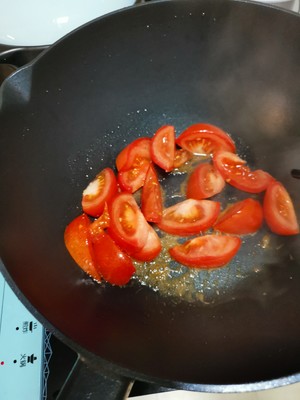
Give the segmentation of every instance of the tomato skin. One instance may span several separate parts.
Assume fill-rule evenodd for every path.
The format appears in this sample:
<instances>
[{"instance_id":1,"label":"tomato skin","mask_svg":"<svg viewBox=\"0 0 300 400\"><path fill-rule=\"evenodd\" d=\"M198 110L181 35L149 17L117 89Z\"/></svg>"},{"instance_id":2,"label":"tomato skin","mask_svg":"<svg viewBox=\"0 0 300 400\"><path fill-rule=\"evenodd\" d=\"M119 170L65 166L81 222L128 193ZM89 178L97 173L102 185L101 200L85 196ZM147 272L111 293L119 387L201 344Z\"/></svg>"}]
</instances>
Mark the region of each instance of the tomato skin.
<instances>
[{"instance_id":1,"label":"tomato skin","mask_svg":"<svg viewBox=\"0 0 300 400\"><path fill-rule=\"evenodd\" d=\"M234 153L236 150L235 144L231 137L224 131L218 127L210 124L203 123L199 123L190 126L180 134L176 141L177 145L188 151L192 152L193 154L209 156L218 150L222 150L229 151Z\"/></svg>"},{"instance_id":2,"label":"tomato skin","mask_svg":"<svg viewBox=\"0 0 300 400\"><path fill-rule=\"evenodd\" d=\"M187 192L186 194L188 198L199 199L204 199L209 198L221 192L225 186L225 182L222 176L218 170L214 166L209 163L202 163L196 167L189 177L187 185Z\"/></svg>"},{"instance_id":3,"label":"tomato skin","mask_svg":"<svg viewBox=\"0 0 300 400\"><path fill-rule=\"evenodd\" d=\"M236 234L248 234L253 233L257 231L261 228L263 221L263 210L261 205L258 201L251 198L247 198L247 199L237 202L228 207L220 216L214 226L215 230L225 233Z\"/></svg>"},{"instance_id":4,"label":"tomato skin","mask_svg":"<svg viewBox=\"0 0 300 400\"><path fill-rule=\"evenodd\" d=\"M112 284L117 285L123 285L127 284L134 273L135 272L135 268L131 259L130 256L120 249L110 236L103 230L98 232L97 236L93 237L93 248L96 265L98 271L106 281Z\"/></svg>"},{"instance_id":5,"label":"tomato skin","mask_svg":"<svg viewBox=\"0 0 300 400\"><path fill-rule=\"evenodd\" d=\"M128 156L129 146L131 145L127 145L126 147L122 149L120 153L117 155L116 160L116 167L119 172L122 168L123 168L126 163Z\"/></svg>"},{"instance_id":6,"label":"tomato skin","mask_svg":"<svg viewBox=\"0 0 300 400\"><path fill-rule=\"evenodd\" d=\"M211 227L212 227L218 216L220 208L220 203L209 200L205 200L187 199L170 207L165 209L163 213L161 222L157 224L161 230L171 234L183 236L196 234L206 230Z\"/></svg>"},{"instance_id":7,"label":"tomato skin","mask_svg":"<svg viewBox=\"0 0 300 400\"><path fill-rule=\"evenodd\" d=\"M79 267L83 270L89 275L96 280L100 282L101 278L96 268L89 228L90 228L90 220L86 214L81 214L70 222L67 226L64 233L64 239L65 245L70 254Z\"/></svg>"},{"instance_id":8,"label":"tomato skin","mask_svg":"<svg viewBox=\"0 0 300 400\"><path fill-rule=\"evenodd\" d=\"M157 174L154 167L152 163L149 166L142 191L141 200L141 209L147 221L150 222L157 223L161 221L162 215L163 205L161 188L158 179Z\"/></svg>"},{"instance_id":9,"label":"tomato skin","mask_svg":"<svg viewBox=\"0 0 300 400\"><path fill-rule=\"evenodd\" d=\"M118 182L122 190L131 193L133 193L143 186L148 168L151 161L151 155L150 151L151 143L151 138L139 138L126 147L119 155L119 160L116 161L118 170L119 168L118 177Z\"/></svg>"},{"instance_id":10,"label":"tomato skin","mask_svg":"<svg viewBox=\"0 0 300 400\"><path fill-rule=\"evenodd\" d=\"M293 203L291 199L289 194L283 185L279 182L274 180L270 184L266 190L263 202L263 207L265 220L267 224L272 232L281 235L294 235L299 234L299 226Z\"/></svg>"},{"instance_id":11,"label":"tomato skin","mask_svg":"<svg viewBox=\"0 0 300 400\"><path fill-rule=\"evenodd\" d=\"M142 249L138 252L131 254L132 258L138 261L148 262L153 260L158 256L161 251L162 247L160 239L154 229L149 225L149 230L147 239L146 243Z\"/></svg>"},{"instance_id":12,"label":"tomato skin","mask_svg":"<svg viewBox=\"0 0 300 400\"><path fill-rule=\"evenodd\" d=\"M175 131L173 126L167 125L159 128L154 135L152 139L151 148L151 157L153 162L167 172L169 172L174 169L175 147Z\"/></svg>"},{"instance_id":13,"label":"tomato skin","mask_svg":"<svg viewBox=\"0 0 300 400\"><path fill-rule=\"evenodd\" d=\"M142 137L137 139L136 139L125 147L118 155L116 159L116 166L118 171L123 170L121 169L127 170L132 167L133 164L137 155L142 155L144 158L151 159L151 155L150 151L151 147L151 139L146 137Z\"/></svg>"},{"instance_id":14,"label":"tomato skin","mask_svg":"<svg viewBox=\"0 0 300 400\"><path fill-rule=\"evenodd\" d=\"M108 233L112 238L120 247L123 250L130 255L139 251L143 248L146 243L148 235L148 227L149 225L141 211L132 194L123 192L116 195L109 205L110 225L108 229Z\"/></svg>"},{"instance_id":15,"label":"tomato skin","mask_svg":"<svg viewBox=\"0 0 300 400\"><path fill-rule=\"evenodd\" d=\"M169 251L171 257L181 264L189 267L206 269L213 268L218 268L226 265L237 253L241 245L241 240L239 237L224 235L207 235L203 236L200 236L190 240L181 245L174 246Z\"/></svg>"},{"instance_id":16,"label":"tomato skin","mask_svg":"<svg viewBox=\"0 0 300 400\"><path fill-rule=\"evenodd\" d=\"M245 161L235 154L229 152L223 151L217 151L213 157L213 161L214 165L219 171L223 177L226 182L238 189L250 193L259 193L265 190L273 179L271 175L266 172L262 170L257 170L251 171L251 169L247 166Z\"/></svg>"},{"instance_id":17,"label":"tomato skin","mask_svg":"<svg viewBox=\"0 0 300 400\"><path fill-rule=\"evenodd\" d=\"M117 185L117 181L114 173L111 168L104 168L96 177L86 188L83 192L82 197L82 208L85 213L91 216L96 217L100 216L102 213L106 202L109 202L118 190Z\"/></svg>"}]
</instances>

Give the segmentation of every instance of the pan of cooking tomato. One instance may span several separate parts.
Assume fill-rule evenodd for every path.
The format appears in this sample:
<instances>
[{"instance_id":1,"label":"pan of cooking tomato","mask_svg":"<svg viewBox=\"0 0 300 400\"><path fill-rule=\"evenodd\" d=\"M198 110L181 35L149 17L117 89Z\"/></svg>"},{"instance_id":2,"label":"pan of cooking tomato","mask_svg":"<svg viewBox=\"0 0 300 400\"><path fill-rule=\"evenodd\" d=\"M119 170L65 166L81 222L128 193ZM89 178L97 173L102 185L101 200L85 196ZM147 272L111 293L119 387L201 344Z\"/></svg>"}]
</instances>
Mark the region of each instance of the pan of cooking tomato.
<instances>
[{"instance_id":1,"label":"pan of cooking tomato","mask_svg":"<svg viewBox=\"0 0 300 400\"><path fill-rule=\"evenodd\" d=\"M127 397L133 379L168 387L210 392L258 390L298 382L300 375L300 244L299 235L300 201L299 166L300 143L299 84L300 45L300 20L297 14L249 2L192 0L144 3L97 19L61 39L31 63L10 76L1 87L0 127L1 131L1 270L20 299L47 328L79 354L78 361L61 394L62 398L95 398L99 392L107 399Z\"/></svg>"}]
</instances>

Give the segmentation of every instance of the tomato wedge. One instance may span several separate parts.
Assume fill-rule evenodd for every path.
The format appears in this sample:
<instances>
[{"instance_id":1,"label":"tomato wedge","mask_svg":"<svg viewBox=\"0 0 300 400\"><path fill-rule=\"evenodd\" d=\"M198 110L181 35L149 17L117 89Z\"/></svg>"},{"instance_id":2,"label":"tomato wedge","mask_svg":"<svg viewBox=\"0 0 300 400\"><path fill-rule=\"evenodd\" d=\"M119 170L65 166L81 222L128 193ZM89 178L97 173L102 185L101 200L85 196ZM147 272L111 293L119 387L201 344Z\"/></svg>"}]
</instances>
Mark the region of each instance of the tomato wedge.
<instances>
[{"instance_id":1,"label":"tomato wedge","mask_svg":"<svg viewBox=\"0 0 300 400\"><path fill-rule=\"evenodd\" d=\"M149 166L142 191L141 200L141 209L147 221L157 223L161 221L162 215L163 206L161 189L155 169L152 163Z\"/></svg>"},{"instance_id":2,"label":"tomato wedge","mask_svg":"<svg viewBox=\"0 0 300 400\"><path fill-rule=\"evenodd\" d=\"M212 164L208 163L199 164L191 174L188 180L187 186L187 190L186 194L188 198L199 199L205 199L213 196L221 192L225 186L225 181L220 173Z\"/></svg>"},{"instance_id":3,"label":"tomato wedge","mask_svg":"<svg viewBox=\"0 0 300 400\"><path fill-rule=\"evenodd\" d=\"M99 173L93 181L89 183L89 184L83 192L82 197L82 208L84 212L91 216L96 217L100 216L103 211L105 203L110 201L117 191L117 181L114 173L111 168L105 168Z\"/></svg>"},{"instance_id":4,"label":"tomato wedge","mask_svg":"<svg viewBox=\"0 0 300 400\"><path fill-rule=\"evenodd\" d=\"M98 281L102 280L96 268L95 263L92 244L89 230L90 226L90 220L86 214L82 214L77 217L68 224L66 228L64 233L64 237L65 245L70 254L79 267L96 280Z\"/></svg>"},{"instance_id":5,"label":"tomato wedge","mask_svg":"<svg viewBox=\"0 0 300 400\"><path fill-rule=\"evenodd\" d=\"M292 235L299 234L299 226L293 203L291 199L289 194L283 185L279 182L274 180L275 181L271 182L267 189L264 197L263 206L264 214L266 222L272 232L282 235Z\"/></svg>"},{"instance_id":6,"label":"tomato wedge","mask_svg":"<svg viewBox=\"0 0 300 400\"><path fill-rule=\"evenodd\" d=\"M154 260L159 254L161 251L162 247L160 239L154 229L149 225L149 230L147 239L146 243L142 249L138 252L131 254L132 258L136 260L145 262Z\"/></svg>"},{"instance_id":7,"label":"tomato wedge","mask_svg":"<svg viewBox=\"0 0 300 400\"><path fill-rule=\"evenodd\" d=\"M151 155L152 161L160 167L167 172L169 172L174 169L175 147L175 131L173 126L167 125L163 126L157 130L152 139L151 150Z\"/></svg>"},{"instance_id":8,"label":"tomato wedge","mask_svg":"<svg viewBox=\"0 0 300 400\"><path fill-rule=\"evenodd\" d=\"M190 152L181 148L175 150L174 163L174 168L179 168L193 158L193 154Z\"/></svg>"},{"instance_id":9,"label":"tomato wedge","mask_svg":"<svg viewBox=\"0 0 300 400\"><path fill-rule=\"evenodd\" d=\"M93 237L93 248L96 268L105 280L110 283L116 285L126 285L134 273L135 269L132 260L128 254L120 249L120 248L106 232L103 230L98 232L97 236Z\"/></svg>"},{"instance_id":10,"label":"tomato wedge","mask_svg":"<svg viewBox=\"0 0 300 400\"><path fill-rule=\"evenodd\" d=\"M202 200L188 199L167 208L163 212L162 219L158 225L161 230L176 235L183 236L196 234L206 230L212 226L216 220L220 209L220 203L209 200Z\"/></svg>"},{"instance_id":11,"label":"tomato wedge","mask_svg":"<svg viewBox=\"0 0 300 400\"><path fill-rule=\"evenodd\" d=\"M150 147L151 147L151 138L140 138L133 142L122 151L119 155L119 159L117 162L117 168L119 169L118 178L118 182L122 190L133 193L143 186L146 175L151 159Z\"/></svg>"},{"instance_id":12,"label":"tomato wedge","mask_svg":"<svg viewBox=\"0 0 300 400\"><path fill-rule=\"evenodd\" d=\"M105 203L104 209L102 214L96 219L91 223L89 228L91 236L97 236L98 233L102 233L102 230L108 228L110 224L110 217L109 215L107 203Z\"/></svg>"},{"instance_id":13,"label":"tomato wedge","mask_svg":"<svg viewBox=\"0 0 300 400\"><path fill-rule=\"evenodd\" d=\"M265 190L270 183L273 179L270 174L262 170L257 170L253 171L246 165L246 161L242 160L239 156L230 152L224 151L219 151L214 154L213 158L213 162L215 166L219 171L225 180L226 182L240 190L251 193L259 193Z\"/></svg>"},{"instance_id":14,"label":"tomato wedge","mask_svg":"<svg viewBox=\"0 0 300 400\"><path fill-rule=\"evenodd\" d=\"M226 209L220 216L217 221L214 227L217 230L225 233L236 234L248 234L253 233L260 229L262 225L263 221L263 210L261 205L258 201L251 198L246 199L233 204Z\"/></svg>"},{"instance_id":15,"label":"tomato wedge","mask_svg":"<svg viewBox=\"0 0 300 400\"><path fill-rule=\"evenodd\" d=\"M181 245L176 245L169 250L171 257L181 264L190 267L208 269L221 267L225 265L235 256L239 249L241 244L241 240L239 237L218 235L205 235L190 240Z\"/></svg>"},{"instance_id":16,"label":"tomato wedge","mask_svg":"<svg viewBox=\"0 0 300 400\"><path fill-rule=\"evenodd\" d=\"M141 155L145 158L150 159L151 157L150 151L151 147L151 139L146 137L143 137L136 139L124 148L118 155L116 159L116 165L118 172L122 169L127 169L131 168L134 162L137 155Z\"/></svg>"},{"instance_id":17,"label":"tomato wedge","mask_svg":"<svg viewBox=\"0 0 300 400\"><path fill-rule=\"evenodd\" d=\"M124 192L116 195L116 196L109 205L110 223L110 227L108 228L108 232L112 238L121 248L129 254L135 253L141 250L145 245L148 237L149 229L149 225L141 211L132 194Z\"/></svg>"},{"instance_id":18,"label":"tomato wedge","mask_svg":"<svg viewBox=\"0 0 300 400\"><path fill-rule=\"evenodd\" d=\"M218 127L210 124L203 123L199 123L193 125L189 127L180 134L176 141L177 145L190 152L199 155L208 156L214 153L215 151L220 150L235 152L236 150L235 144L231 137L224 131Z\"/></svg>"}]
</instances>

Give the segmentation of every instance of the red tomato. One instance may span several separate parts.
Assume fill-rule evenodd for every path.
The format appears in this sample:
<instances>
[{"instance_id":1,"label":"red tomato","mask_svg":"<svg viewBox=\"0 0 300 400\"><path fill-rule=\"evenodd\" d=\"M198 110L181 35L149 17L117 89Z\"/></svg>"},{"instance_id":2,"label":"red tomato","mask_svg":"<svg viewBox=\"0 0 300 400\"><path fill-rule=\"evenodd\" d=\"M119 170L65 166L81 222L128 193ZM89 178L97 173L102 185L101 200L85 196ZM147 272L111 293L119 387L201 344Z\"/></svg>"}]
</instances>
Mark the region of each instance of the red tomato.
<instances>
[{"instance_id":1,"label":"red tomato","mask_svg":"<svg viewBox=\"0 0 300 400\"><path fill-rule=\"evenodd\" d=\"M208 163L202 163L196 167L190 176L188 180L187 187L187 197L197 199L203 199L211 197L221 192L225 186L225 182L222 176L216 168L212 165Z\"/></svg>"},{"instance_id":2,"label":"red tomato","mask_svg":"<svg viewBox=\"0 0 300 400\"><path fill-rule=\"evenodd\" d=\"M262 225L263 221L263 210L261 204L257 201L250 198L246 199L233 204L226 209L220 216L215 225L214 228L219 231L232 234L248 234L253 233L260 229Z\"/></svg>"},{"instance_id":3,"label":"red tomato","mask_svg":"<svg viewBox=\"0 0 300 400\"><path fill-rule=\"evenodd\" d=\"M132 194L123 192L116 195L116 196L109 205L110 223L110 227L107 229L110 235L121 248L129 254L135 253L141 250L145 245L147 240L149 229L149 225L136 202Z\"/></svg>"},{"instance_id":4,"label":"red tomato","mask_svg":"<svg viewBox=\"0 0 300 400\"><path fill-rule=\"evenodd\" d=\"M90 226L90 220L86 214L82 214L76 218L68 224L65 230L64 235L64 239L66 247L72 257L79 267L96 280L98 281L102 279L101 278L95 266L95 262L94 257L91 239L89 230Z\"/></svg>"},{"instance_id":5,"label":"red tomato","mask_svg":"<svg viewBox=\"0 0 300 400\"><path fill-rule=\"evenodd\" d=\"M187 162L192 159L193 155L192 153L188 151L181 148L175 150L174 163L174 168L178 168L185 164Z\"/></svg>"},{"instance_id":6,"label":"red tomato","mask_svg":"<svg viewBox=\"0 0 300 400\"><path fill-rule=\"evenodd\" d=\"M135 160L136 155L142 154L144 158L151 158L150 150L151 146L151 139L146 137L142 137L135 140L125 147L118 155L116 159L116 165L118 172L122 169L127 169L131 168Z\"/></svg>"},{"instance_id":7,"label":"red tomato","mask_svg":"<svg viewBox=\"0 0 300 400\"><path fill-rule=\"evenodd\" d=\"M235 256L239 249L241 244L241 240L240 237L216 235L208 235L202 236L190 240L181 245L176 245L169 250L171 257L181 264L189 267L200 268L217 268L225 265Z\"/></svg>"},{"instance_id":8,"label":"red tomato","mask_svg":"<svg viewBox=\"0 0 300 400\"><path fill-rule=\"evenodd\" d=\"M98 233L102 233L102 230L108 228L110 224L110 217L109 215L107 203L105 203L104 209L102 214L95 220L90 224L90 232L92 236L97 236Z\"/></svg>"},{"instance_id":9,"label":"red tomato","mask_svg":"<svg viewBox=\"0 0 300 400\"><path fill-rule=\"evenodd\" d=\"M110 168L104 168L96 177L87 187L83 192L82 199L82 207L84 212L91 216L96 217L102 214L104 208L105 202L109 202L114 195L117 191L117 183L116 178L112 169Z\"/></svg>"},{"instance_id":10,"label":"red tomato","mask_svg":"<svg viewBox=\"0 0 300 400\"><path fill-rule=\"evenodd\" d=\"M121 189L129 193L134 193L144 185L144 183L146 175L150 162L145 160L143 160L140 164L136 164L136 166L128 170L121 170L118 174L118 182Z\"/></svg>"},{"instance_id":11,"label":"red tomato","mask_svg":"<svg viewBox=\"0 0 300 400\"><path fill-rule=\"evenodd\" d=\"M177 139L176 142L179 146L186 150L198 155L209 155L213 154L216 150L223 150L232 152L236 151L235 143L228 134L216 126L210 124L202 123L198 123L200 124L195 124L189 127L184 131L180 135Z\"/></svg>"},{"instance_id":12,"label":"red tomato","mask_svg":"<svg viewBox=\"0 0 300 400\"><path fill-rule=\"evenodd\" d=\"M175 148L175 131L173 126L166 125L159 128L152 138L151 155L152 161L160 167L167 172L169 172L174 168Z\"/></svg>"},{"instance_id":13,"label":"red tomato","mask_svg":"<svg viewBox=\"0 0 300 400\"><path fill-rule=\"evenodd\" d=\"M130 279L135 272L135 268L131 259L129 255L120 249L119 247L113 240L104 230L98 232L97 236L93 237L93 248L95 259L96 264L96 268L106 281L112 284L117 285L125 285Z\"/></svg>"},{"instance_id":14,"label":"red tomato","mask_svg":"<svg viewBox=\"0 0 300 400\"><path fill-rule=\"evenodd\" d=\"M163 211L162 219L158 226L163 231L176 235L183 236L196 234L206 230L212 226L216 220L220 209L220 203L209 200L203 200L187 199L168 208Z\"/></svg>"},{"instance_id":15,"label":"red tomato","mask_svg":"<svg viewBox=\"0 0 300 400\"><path fill-rule=\"evenodd\" d=\"M263 203L263 207L265 219L267 224L272 232L282 235L294 235L299 233L299 226L296 215L293 203L287 191L283 185L279 182L275 180L271 182L266 191Z\"/></svg>"},{"instance_id":16,"label":"red tomato","mask_svg":"<svg viewBox=\"0 0 300 400\"><path fill-rule=\"evenodd\" d=\"M240 190L251 193L258 193L264 191L273 179L266 171L260 170L251 171L244 160L243 160L235 154L225 151L219 151L214 154L213 161L215 166L219 171L225 180L226 182Z\"/></svg>"},{"instance_id":17,"label":"red tomato","mask_svg":"<svg viewBox=\"0 0 300 400\"><path fill-rule=\"evenodd\" d=\"M119 169L118 178L118 182L122 190L133 193L143 186L146 175L149 165L151 161L151 156L150 152L151 140L150 138L141 138L136 140L124 149L125 155L121 152L119 155L119 160L117 164L118 165L123 167Z\"/></svg>"},{"instance_id":18,"label":"red tomato","mask_svg":"<svg viewBox=\"0 0 300 400\"><path fill-rule=\"evenodd\" d=\"M162 215L163 206L161 189L156 172L152 163L149 166L142 191L141 200L141 209L147 221L157 223L161 221Z\"/></svg>"},{"instance_id":19,"label":"red tomato","mask_svg":"<svg viewBox=\"0 0 300 400\"><path fill-rule=\"evenodd\" d=\"M161 242L157 234L153 228L149 225L149 230L147 239L146 243L142 249L138 252L134 253L130 256L136 260L141 261L151 261L156 258L159 254L162 248Z\"/></svg>"}]
</instances>

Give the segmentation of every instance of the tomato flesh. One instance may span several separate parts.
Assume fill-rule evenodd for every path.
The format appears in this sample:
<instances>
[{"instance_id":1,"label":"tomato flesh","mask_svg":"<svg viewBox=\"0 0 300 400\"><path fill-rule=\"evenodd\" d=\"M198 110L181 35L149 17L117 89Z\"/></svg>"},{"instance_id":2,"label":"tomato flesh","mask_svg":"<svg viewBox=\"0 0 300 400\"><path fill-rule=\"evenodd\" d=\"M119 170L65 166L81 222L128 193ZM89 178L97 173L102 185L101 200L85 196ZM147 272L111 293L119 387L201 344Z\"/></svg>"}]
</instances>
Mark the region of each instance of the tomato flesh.
<instances>
[{"instance_id":1,"label":"tomato flesh","mask_svg":"<svg viewBox=\"0 0 300 400\"><path fill-rule=\"evenodd\" d=\"M96 177L86 188L83 192L82 197L82 208L84 212L91 216L96 217L100 216L102 213L106 202L110 201L117 191L117 181L114 173L111 168L104 168Z\"/></svg>"},{"instance_id":2,"label":"tomato flesh","mask_svg":"<svg viewBox=\"0 0 300 400\"><path fill-rule=\"evenodd\" d=\"M151 150L151 155L152 161L160 167L167 172L169 172L174 169L175 147L175 131L173 126L165 125L167 126L163 126L157 130L152 139Z\"/></svg>"},{"instance_id":3,"label":"tomato flesh","mask_svg":"<svg viewBox=\"0 0 300 400\"><path fill-rule=\"evenodd\" d=\"M202 200L188 199L167 208L163 212L162 219L158 225L161 230L176 235L183 236L196 234L206 230L212 226L216 220L220 209L220 203L209 200Z\"/></svg>"},{"instance_id":4,"label":"tomato flesh","mask_svg":"<svg viewBox=\"0 0 300 400\"><path fill-rule=\"evenodd\" d=\"M217 268L225 265L235 256L239 249L241 244L241 240L239 237L218 235L205 235L190 240L181 245L176 245L169 250L171 257L181 264L189 267L206 269L211 268Z\"/></svg>"},{"instance_id":5,"label":"tomato flesh","mask_svg":"<svg viewBox=\"0 0 300 400\"><path fill-rule=\"evenodd\" d=\"M202 163L193 171L188 180L187 187L187 197L195 199L205 199L213 196L221 192L225 186L225 182L222 176L218 170L212 165L208 163Z\"/></svg>"},{"instance_id":6,"label":"tomato flesh","mask_svg":"<svg viewBox=\"0 0 300 400\"><path fill-rule=\"evenodd\" d=\"M226 182L240 190L250 193L259 193L265 190L269 184L273 179L268 173L262 170L257 170L253 171L247 166L245 161L235 154L228 152L223 151L219 151L214 154L213 161L214 164L221 174Z\"/></svg>"},{"instance_id":7,"label":"tomato flesh","mask_svg":"<svg viewBox=\"0 0 300 400\"><path fill-rule=\"evenodd\" d=\"M193 155L192 153L188 151L181 148L175 150L174 163L174 168L179 168L190 160L192 159Z\"/></svg>"},{"instance_id":8,"label":"tomato flesh","mask_svg":"<svg viewBox=\"0 0 300 400\"><path fill-rule=\"evenodd\" d=\"M273 233L283 235L292 235L299 234L299 226L293 203L289 194L283 185L279 182L274 180L268 187L265 194L263 203L263 207L265 219L267 224Z\"/></svg>"},{"instance_id":9,"label":"tomato flesh","mask_svg":"<svg viewBox=\"0 0 300 400\"><path fill-rule=\"evenodd\" d=\"M133 193L143 186L148 168L151 161L151 152L150 154L151 138L141 138L136 140L124 149L125 155L122 151L119 155L119 159L117 163L118 173L118 182L122 190Z\"/></svg>"},{"instance_id":10,"label":"tomato flesh","mask_svg":"<svg viewBox=\"0 0 300 400\"><path fill-rule=\"evenodd\" d=\"M145 244L143 248L139 251L135 253L131 254L132 258L139 261L148 262L154 260L159 254L161 252L162 246L160 239L154 229L149 225L149 230L146 243Z\"/></svg>"},{"instance_id":11,"label":"tomato flesh","mask_svg":"<svg viewBox=\"0 0 300 400\"><path fill-rule=\"evenodd\" d=\"M141 211L132 194L123 192L116 195L116 196L109 205L110 225L108 231L111 236L121 248L129 254L135 253L141 250L146 243L148 235L148 227L149 225Z\"/></svg>"},{"instance_id":12,"label":"tomato flesh","mask_svg":"<svg viewBox=\"0 0 300 400\"><path fill-rule=\"evenodd\" d=\"M205 156L208 156L214 153L218 150L223 150L232 152L236 151L235 143L232 139L228 134L218 127L210 124L202 123L198 123L200 124L195 124L189 127L184 131L180 135L177 139L176 142L179 146L188 151L194 154Z\"/></svg>"},{"instance_id":13,"label":"tomato flesh","mask_svg":"<svg viewBox=\"0 0 300 400\"><path fill-rule=\"evenodd\" d=\"M90 226L89 230L92 237L97 236L98 233L102 233L102 230L108 228L110 224L110 217L109 215L107 203L105 203L104 209L102 214L90 224Z\"/></svg>"},{"instance_id":14,"label":"tomato flesh","mask_svg":"<svg viewBox=\"0 0 300 400\"><path fill-rule=\"evenodd\" d=\"M143 187L146 176L150 162L144 159L142 159L136 163L134 167L133 167L128 170L121 170L118 174L118 183L121 189L129 193L135 193L139 188Z\"/></svg>"},{"instance_id":15,"label":"tomato flesh","mask_svg":"<svg viewBox=\"0 0 300 400\"><path fill-rule=\"evenodd\" d=\"M161 221L163 208L162 195L161 188L158 179L157 174L152 163L149 166L142 191L141 200L141 209L147 221L150 222L157 223Z\"/></svg>"},{"instance_id":16,"label":"tomato flesh","mask_svg":"<svg viewBox=\"0 0 300 400\"><path fill-rule=\"evenodd\" d=\"M129 255L125 252L120 249L120 248L106 232L103 230L98 232L97 236L93 237L93 248L96 266L96 268L103 278L108 282L115 285L123 285L127 284L130 279L135 272L135 268L131 259Z\"/></svg>"},{"instance_id":17,"label":"tomato flesh","mask_svg":"<svg viewBox=\"0 0 300 400\"><path fill-rule=\"evenodd\" d=\"M220 216L217 221L214 227L217 230L221 232L233 234L248 234L253 233L260 229L262 225L263 221L263 210L261 205L258 201L251 198L246 199L233 204L226 209Z\"/></svg>"},{"instance_id":18,"label":"tomato flesh","mask_svg":"<svg viewBox=\"0 0 300 400\"><path fill-rule=\"evenodd\" d=\"M92 244L90 234L90 220L86 214L82 214L77 217L68 224L65 230L64 235L64 239L65 245L70 254L79 267L89 275L99 282L101 278L96 268L95 263Z\"/></svg>"},{"instance_id":19,"label":"tomato flesh","mask_svg":"<svg viewBox=\"0 0 300 400\"><path fill-rule=\"evenodd\" d=\"M127 170L132 167L135 161L135 158L138 156L145 158L149 160L151 159L151 155L150 151L151 147L151 139L146 137L142 137L135 140L125 147L118 155L116 159L116 166L118 171L123 170L121 169Z\"/></svg>"}]
</instances>

